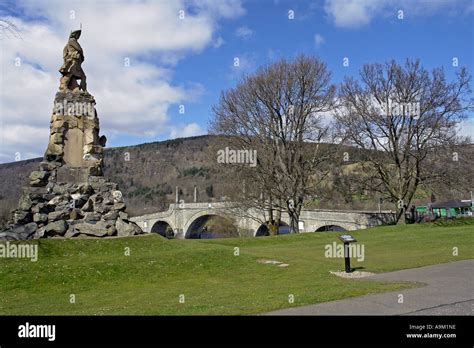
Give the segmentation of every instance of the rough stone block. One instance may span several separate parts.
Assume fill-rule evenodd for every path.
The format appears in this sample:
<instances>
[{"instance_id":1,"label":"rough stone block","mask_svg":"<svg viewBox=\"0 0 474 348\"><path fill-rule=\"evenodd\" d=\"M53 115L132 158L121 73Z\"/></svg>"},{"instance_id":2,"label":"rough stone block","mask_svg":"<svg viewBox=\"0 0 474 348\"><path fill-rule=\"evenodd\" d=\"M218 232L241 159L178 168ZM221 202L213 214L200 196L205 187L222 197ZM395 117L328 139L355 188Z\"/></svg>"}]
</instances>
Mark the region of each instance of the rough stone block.
<instances>
[{"instance_id":1,"label":"rough stone block","mask_svg":"<svg viewBox=\"0 0 474 348\"><path fill-rule=\"evenodd\" d=\"M84 221L87 222L99 221L101 218L101 214L100 214L96 212L86 212L84 215Z\"/></svg>"},{"instance_id":2,"label":"rough stone block","mask_svg":"<svg viewBox=\"0 0 474 348\"><path fill-rule=\"evenodd\" d=\"M26 211L30 210L33 204L33 203L29 197L28 195L23 194L20 198L18 205L18 209L25 211Z\"/></svg>"},{"instance_id":3,"label":"rough stone block","mask_svg":"<svg viewBox=\"0 0 474 348\"><path fill-rule=\"evenodd\" d=\"M69 211L67 210L61 210L63 211L58 211L50 212L48 215L48 221L50 222L60 220L65 220L69 218Z\"/></svg>"},{"instance_id":4,"label":"rough stone block","mask_svg":"<svg viewBox=\"0 0 474 348\"><path fill-rule=\"evenodd\" d=\"M49 225L44 226L44 236L51 236L62 235L66 232L67 226L67 222L63 220L59 220L54 222L47 224Z\"/></svg>"},{"instance_id":5,"label":"rough stone block","mask_svg":"<svg viewBox=\"0 0 474 348\"><path fill-rule=\"evenodd\" d=\"M116 203L113 205L113 209L119 211L125 211L126 207L125 203L121 202L122 203Z\"/></svg>"},{"instance_id":6,"label":"rough stone block","mask_svg":"<svg viewBox=\"0 0 474 348\"><path fill-rule=\"evenodd\" d=\"M13 213L13 222L16 226L17 224L19 225L28 223L32 221L32 217L31 213L27 211L15 210Z\"/></svg>"},{"instance_id":7,"label":"rough stone block","mask_svg":"<svg viewBox=\"0 0 474 348\"><path fill-rule=\"evenodd\" d=\"M50 174L49 172L45 171L33 171L30 175L29 177L30 181L30 186L38 187L41 186L46 186L48 182L48 178Z\"/></svg>"},{"instance_id":8,"label":"rough stone block","mask_svg":"<svg viewBox=\"0 0 474 348\"><path fill-rule=\"evenodd\" d=\"M112 227L111 224L104 221L100 221L96 223L95 224L83 222L84 223L79 223L72 225L75 232L91 236L102 237L106 236L110 227Z\"/></svg>"},{"instance_id":9,"label":"rough stone block","mask_svg":"<svg viewBox=\"0 0 474 348\"><path fill-rule=\"evenodd\" d=\"M142 233L142 230L136 224L132 222L128 222L128 223L119 218L116 222L115 226L117 230L117 235L120 236L128 236L137 235Z\"/></svg>"},{"instance_id":10,"label":"rough stone block","mask_svg":"<svg viewBox=\"0 0 474 348\"><path fill-rule=\"evenodd\" d=\"M48 221L48 214L40 213L35 213L33 216L33 221L37 223L44 223Z\"/></svg>"},{"instance_id":11,"label":"rough stone block","mask_svg":"<svg viewBox=\"0 0 474 348\"><path fill-rule=\"evenodd\" d=\"M42 162L41 162L39 166L40 170L47 171L51 171L61 166L62 166L62 164L58 162L54 162L44 161Z\"/></svg>"},{"instance_id":12,"label":"rough stone block","mask_svg":"<svg viewBox=\"0 0 474 348\"><path fill-rule=\"evenodd\" d=\"M116 220L119 216L118 212L114 211L111 211L107 213L103 216L104 221L105 220Z\"/></svg>"},{"instance_id":13,"label":"rough stone block","mask_svg":"<svg viewBox=\"0 0 474 348\"><path fill-rule=\"evenodd\" d=\"M33 214L42 213L47 215L48 214L50 209L48 208L46 203L38 203L38 204L32 207L31 211Z\"/></svg>"},{"instance_id":14,"label":"rough stone block","mask_svg":"<svg viewBox=\"0 0 474 348\"><path fill-rule=\"evenodd\" d=\"M60 120L52 121L50 126L52 130L53 129L62 128L64 129L64 127L65 123L63 119Z\"/></svg>"},{"instance_id":15,"label":"rough stone block","mask_svg":"<svg viewBox=\"0 0 474 348\"><path fill-rule=\"evenodd\" d=\"M71 168L67 166L63 166L57 169L57 181L59 182L72 183L86 183L88 180L88 176L87 169L85 168Z\"/></svg>"}]
</instances>

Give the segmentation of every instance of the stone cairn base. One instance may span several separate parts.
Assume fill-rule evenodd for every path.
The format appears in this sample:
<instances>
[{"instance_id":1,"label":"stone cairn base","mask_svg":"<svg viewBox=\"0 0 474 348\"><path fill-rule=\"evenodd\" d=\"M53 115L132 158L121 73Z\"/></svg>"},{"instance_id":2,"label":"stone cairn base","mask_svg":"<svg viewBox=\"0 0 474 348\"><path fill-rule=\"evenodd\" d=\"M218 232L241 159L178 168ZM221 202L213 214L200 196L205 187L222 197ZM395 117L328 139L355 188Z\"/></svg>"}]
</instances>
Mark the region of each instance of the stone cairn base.
<instances>
[{"instance_id":1,"label":"stone cairn base","mask_svg":"<svg viewBox=\"0 0 474 348\"><path fill-rule=\"evenodd\" d=\"M42 162L40 166L41 170L32 172L30 176L30 187L25 187L17 208L12 213L12 220L8 230L0 232L0 239L15 240L35 239L59 236L69 237L88 236L96 237L119 236L129 236L144 233L137 225L129 220L128 215L125 211L126 206L122 198L122 194L117 188L117 184L98 176L90 176L88 182L82 183L60 183L48 182L57 170L54 163Z\"/></svg>"},{"instance_id":2,"label":"stone cairn base","mask_svg":"<svg viewBox=\"0 0 474 348\"><path fill-rule=\"evenodd\" d=\"M116 184L102 176L102 159L105 140L99 137L99 123L95 108L91 107L89 114L69 112L64 116L64 110L59 110L61 103L67 108L77 102L90 102L95 104L93 97L87 93L57 93L55 101L55 110L51 119L51 130L49 144L45 154L44 161L40 163L39 170L31 173L29 177L29 185L23 188L23 193L16 208L13 212L7 230L0 232L0 240L23 240L62 236L67 237L86 237L129 236L143 233L139 226L129 220L122 194Z\"/></svg>"}]
</instances>

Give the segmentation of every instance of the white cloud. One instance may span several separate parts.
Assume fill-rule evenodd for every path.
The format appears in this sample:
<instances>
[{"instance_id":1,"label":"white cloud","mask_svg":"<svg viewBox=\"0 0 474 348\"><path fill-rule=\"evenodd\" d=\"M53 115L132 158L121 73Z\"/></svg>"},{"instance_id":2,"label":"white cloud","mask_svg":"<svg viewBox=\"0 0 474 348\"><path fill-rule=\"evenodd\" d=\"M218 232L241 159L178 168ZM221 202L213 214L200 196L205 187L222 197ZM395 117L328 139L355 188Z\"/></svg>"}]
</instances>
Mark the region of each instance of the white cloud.
<instances>
[{"instance_id":1,"label":"white cloud","mask_svg":"<svg viewBox=\"0 0 474 348\"><path fill-rule=\"evenodd\" d=\"M318 48L325 43L325 40L323 36L319 34L315 34L314 39L316 47Z\"/></svg>"},{"instance_id":2,"label":"white cloud","mask_svg":"<svg viewBox=\"0 0 474 348\"><path fill-rule=\"evenodd\" d=\"M174 138L178 137L180 138L185 137L189 137L193 136L202 135L206 133L206 131L201 128L197 123L189 123L191 124L182 125L179 127L173 127L171 131L171 137Z\"/></svg>"},{"instance_id":3,"label":"white cloud","mask_svg":"<svg viewBox=\"0 0 474 348\"><path fill-rule=\"evenodd\" d=\"M213 15L226 18L232 18L240 16L245 14L245 10L242 6L240 0L218 0L220 1L212 0L192 0L192 5L201 10L206 11Z\"/></svg>"},{"instance_id":4,"label":"white cloud","mask_svg":"<svg viewBox=\"0 0 474 348\"><path fill-rule=\"evenodd\" d=\"M246 26L242 26L238 28L237 27L235 34L237 37L242 39L245 40L249 39L254 33L255 32Z\"/></svg>"},{"instance_id":5,"label":"white cloud","mask_svg":"<svg viewBox=\"0 0 474 348\"><path fill-rule=\"evenodd\" d=\"M24 1L17 2L25 18L41 18L41 20L27 20L9 17L20 29L22 39L6 36L0 42L1 48L0 63L3 73L1 82L0 161L14 160L14 152L41 156L44 152L49 133L47 129L52 110L54 95L58 89L60 76L58 69L62 63L62 51L71 30L79 28L81 22L83 30L80 40L85 56L83 67L88 79L88 91L95 96L102 134L146 136L169 135L173 129L167 112L171 105L194 100L203 92L203 87L196 84L176 85L173 81L173 70L186 55L199 53L206 48L212 46L219 20L241 15L244 11L239 1L206 1L200 0L156 1L148 0L137 2L119 0L112 2L85 1L78 2L50 1L46 2ZM180 10L185 10L185 18L180 20L178 16ZM14 65L16 57L21 58L21 66ZM126 67L123 62L128 57L131 66ZM70 19L71 11L75 11L75 19ZM197 131L193 125L188 132Z\"/></svg>"},{"instance_id":6,"label":"white cloud","mask_svg":"<svg viewBox=\"0 0 474 348\"><path fill-rule=\"evenodd\" d=\"M48 121L45 127L37 127L20 124L4 125L0 124L0 162L9 162L44 156L43 155L47 147L48 138L44 136L49 134Z\"/></svg>"},{"instance_id":7,"label":"white cloud","mask_svg":"<svg viewBox=\"0 0 474 348\"><path fill-rule=\"evenodd\" d=\"M472 117L467 118L460 123L458 128L459 132L459 135L463 136L467 136L471 137L472 141L474 141L474 116L470 116Z\"/></svg>"},{"instance_id":8,"label":"white cloud","mask_svg":"<svg viewBox=\"0 0 474 348\"><path fill-rule=\"evenodd\" d=\"M447 13L448 9L452 13L466 13L472 5L472 0L460 0L456 1L438 0L419 0L415 1L411 0L326 0L324 6L325 11L329 18L337 27L354 28L361 27L369 24L374 17L380 16L397 18L398 10L404 10L404 17L427 16L440 12Z\"/></svg>"},{"instance_id":9,"label":"white cloud","mask_svg":"<svg viewBox=\"0 0 474 348\"><path fill-rule=\"evenodd\" d=\"M234 80L241 78L243 75L248 74L252 72L256 69L257 65L257 56L255 53L245 52L247 53L236 54L231 62L230 67L230 71L226 75L227 78Z\"/></svg>"},{"instance_id":10,"label":"white cloud","mask_svg":"<svg viewBox=\"0 0 474 348\"><path fill-rule=\"evenodd\" d=\"M214 48L218 48L222 46L224 43L225 45L225 43L224 39L220 36L219 36L214 40L213 45Z\"/></svg>"},{"instance_id":11,"label":"white cloud","mask_svg":"<svg viewBox=\"0 0 474 348\"><path fill-rule=\"evenodd\" d=\"M327 0L325 3L325 10L326 12L338 27L356 27L368 24L379 8L382 5L383 1L373 0Z\"/></svg>"}]
</instances>

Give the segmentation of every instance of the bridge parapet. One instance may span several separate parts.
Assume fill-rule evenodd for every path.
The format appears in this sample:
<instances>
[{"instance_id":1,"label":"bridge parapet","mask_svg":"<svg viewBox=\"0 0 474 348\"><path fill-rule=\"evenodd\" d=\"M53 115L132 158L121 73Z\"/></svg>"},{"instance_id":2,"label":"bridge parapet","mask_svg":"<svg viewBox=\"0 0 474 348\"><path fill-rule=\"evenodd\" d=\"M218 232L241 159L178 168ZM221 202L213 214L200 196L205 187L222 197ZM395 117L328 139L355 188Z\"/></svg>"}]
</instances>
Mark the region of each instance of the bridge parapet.
<instances>
[{"instance_id":1,"label":"bridge parapet","mask_svg":"<svg viewBox=\"0 0 474 348\"><path fill-rule=\"evenodd\" d=\"M247 230L250 229L255 233L261 224L247 217L260 215L264 216L263 211L260 212L253 208L243 211L243 214L239 213L238 204L234 202L212 202L210 203L174 203L170 205L167 211L148 214L131 218L131 220L138 224L144 231L149 233L153 231L153 226L167 224L174 232L176 238L185 238L194 221L205 216L217 215L224 216L230 216L234 218L239 228ZM336 210L313 209L311 210L302 210L300 217L300 232L314 232L326 226L331 227L331 226L347 230L354 230L366 228L388 223L394 220L394 213L387 211L380 212L372 211L358 211ZM288 213L282 212L282 221L288 224L289 218Z\"/></svg>"}]
</instances>

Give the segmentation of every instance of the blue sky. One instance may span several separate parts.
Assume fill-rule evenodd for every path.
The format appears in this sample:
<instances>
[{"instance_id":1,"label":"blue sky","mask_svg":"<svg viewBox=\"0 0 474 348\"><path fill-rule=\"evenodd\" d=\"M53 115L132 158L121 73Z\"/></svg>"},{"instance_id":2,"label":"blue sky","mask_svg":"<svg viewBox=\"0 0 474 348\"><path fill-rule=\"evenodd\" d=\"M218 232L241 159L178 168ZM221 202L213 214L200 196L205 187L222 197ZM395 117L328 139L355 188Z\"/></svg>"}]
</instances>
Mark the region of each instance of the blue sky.
<instances>
[{"instance_id":1,"label":"blue sky","mask_svg":"<svg viewBox=\"0 0 474 348\"><path fill-rule=\"evenodd\" d=\"M474 58L473 11L469 14L447 15L443 10L431 16L410 15L410 10L403 7L393 6L393 15L375 17L370 24L355 28L337 27L329 20L323 2L281 1L276 3L272 1L251 1L246 3L247 14L223 26L220 32L225 41L224 45L218 48L211 48L201 54L188 57L182 61L175 73L176 79L198 81L206 86L206 93L186 116L180 115L175 107L171 113L176 117L186 117L193 121L204 122L211 114L210 105L217 103L220 91L234 86L239 79L240 73L231 74L233 58L243 56L250 60L249 68L244 71L249 74L261 65L267 64L281 57L293 57L301 53L319 56L327 63L332 72L334 82L338 83L347 75L357 76L360 67L365 63L380 62L392 59L403 61L407 58L420 59L425 67L429 69L441 66L445 67L447 76L452 77L457 69L452 66L452 58L457 56L460 66L466 66L474 73ZM249 28L253 33L244 40L234 34L241 27ZM295 20L288 20L288 14L289 9L295 10ZM350 67L343 67L342 63L343 57L349 57ZM404 10L404 20L398 20L398 9ZM316 33L325 41L317 45L315 41ZM459 9L464 8L460 2Z\"/></svg>"},{"instance_id":2,"label":"blue sky","mask_svg":"<svg viewBox=\"0 0 474 348\"><path fill-rule=\"evenodd\" d=\"M419 58L427 69L443 66L450 79L459 67L452 67L453 57L474 74L474 6L472 1L422 1L394 0L258 1L145 1L137 3L128 1L34 2L29 1L9 2L0 9L0 17L14 21L21 30L22 41L10 36L2 38L2 123L0 162L13 161L18 152L23 159L42 155L47 141L51 105L59 78L57 70L61 63L61 53L69 31L82 23L85 30L80 40L85 52L86 60L83 66L89 80L89 90L96 98L102 130L109 138L108 146L120 146L206 133L212 107L218 100L221 91L234 86L242 74L251 73L260 66L284 57L293 57L299 54L317 55L327 63L333 75L333 82L338 83L347 75L356 76L363 64L394 59ZM474 129L472 117L463 127L464 133L472 133ZM21 57L23 66L17 70L11 64L15 57ZM124 57L130 58L131 67L125 70L122 64ZM185 14L185 22L177 16L181 8ZM235 57L240 58L240 67L233 67ZM349 58L349 67L343 67L343 57ZM179 105L185 105L185 114L179 114ZM38 101L26 108L33 98L34 93ZM22 84L16 89L10 91L12 84ZM75 11L74 19L69 18L71 9ZM289 10L294 11L294 19L289 18ZM404 19L397 18L402 10Z\"/></svg>"}]
</instances>

